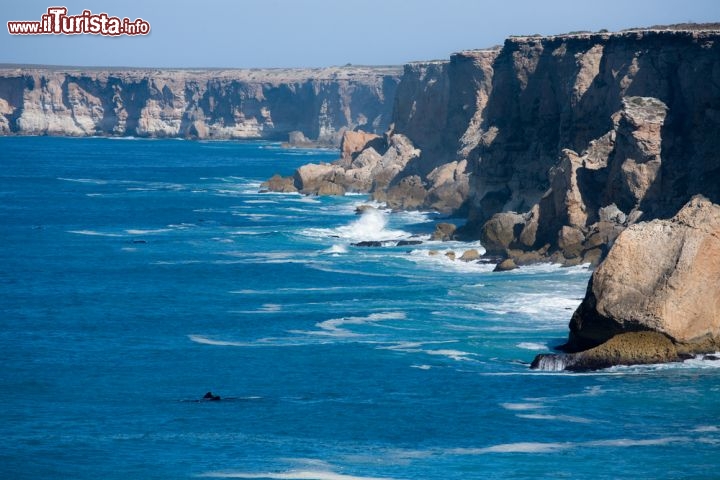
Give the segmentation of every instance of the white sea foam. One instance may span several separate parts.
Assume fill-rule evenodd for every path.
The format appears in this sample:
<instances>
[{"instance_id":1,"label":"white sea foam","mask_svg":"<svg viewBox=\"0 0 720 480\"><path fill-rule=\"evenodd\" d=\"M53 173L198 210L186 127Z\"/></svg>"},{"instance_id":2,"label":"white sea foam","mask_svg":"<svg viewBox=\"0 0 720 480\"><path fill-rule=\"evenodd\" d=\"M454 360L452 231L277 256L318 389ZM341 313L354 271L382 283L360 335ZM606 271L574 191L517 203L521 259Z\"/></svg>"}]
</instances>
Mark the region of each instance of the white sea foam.
<instances>
[{"instance_id":1,"label":"white sea foam","mask_svg":"<svg viewBox=\"0 0 720 480\"><path fill-rule=\"evenodd\" d=\"M340 244L336 244L331 247L323 251L323 253L330 254L343 254L348 252L348 247L345 245Z\"/></svg>"},{"instance_id":2,"label":"white sea foam","mask_svg":"<svg viewBox=\"0 0 720 480\"><path fill-rule=\"evenodd\" d=\"M648 446L666 445L673 443L681 443L690 441L691 439L687 437L675 436L677 437L666 437L647 439L615 439L592 441L580 443L579 446L598 447L625 447Z\"/></svg>"},{"instance_id":3,"label":"white sea foam","mask_svg":"<svg viewBox=\"0 0 720 480\"><path fill-rule=\"evenodd\" d=\"M694 432L706 433L709 432L720 432L720 427L719 427L715 425L701 425L691 430Z\"/></svg>"},{"instance_id":4,"label":"white sea foam","mask_svg":"<svg viewBox=\"0 0 720 480\"><path fill-rule=\"evenodd\" d=\"M100 232L92 230L71 230L67 232L69 233L92 236L113 237L122 237L125 235L113 233Z\"/></svg>"},{"instance_id":5,"label":"white sea foam","mask_svg":"<svg viewBox=\"0 0 720 480\"><path fill-rule=\"evenodd\" d=\"M523 411L541 409L545 408L546 406L542 404L538 403L503 403L499 405L507 410L516 411Z\"/></svg>"},{"instance_id":6,"label":"white sea foam","mask_svg":"<svg viewBox=\"0 0 720 480\"><path fill-rule=\"evenodd\" d=\"M390 312L374 313L364 317L346 317L330 319L316 324L320 329L316 331L295 331L291 332L311 335L318 335L336 337L353 337L362 336L362 334L350 331L346 326L375 325L379 322L390 320L404 320L406 316L405 312L396 311Z\"/></svg>"},{"instance_id":7,"label":"white sea foam","mask_svg":"<svg viewBox=\"0 0 720 480\"><path fill-rule=\"evenodd\" d=\"M414 368L422 370L430 370L432 367L430 365L422 364L420 365L411 365L411 368Z\"/></svg>"},{"instance_id":8,"label":"white sea foam","mask_svg":"<svg viewBox=\"0 0 720 480\"><path fill-rule=\"evenodd\" d=\"M163 228L161 229L128 229L124 231L130 235L148 235L153 234L164 233L172 230L167 228Z\"/></svg>"},{"instance_id":9,"label":"white sea foam","mask_svg":"<svg viewBox=\"0 0 720 480\"><path fill-rule=\"evenodd\" d=\"M188 335L188 338L192 341L196 343L207 345L220 346L232 346L245 347L252 346L254 345L249 343L243 342L234 342L230 341L214 340L203 336L197 335Z\"/></svg>"},{"instance_id":10,"label":"white sea foam","mask_svg":"<svg viewBox=\"0 0 720 480\"><path fill-rule=\"evenodd\" d=\"M467 448L451 449L448 453L459 455L478 455L494 453L551 453L567 449L572 447L573 443L559 443L551 442L547 443L539 442L518 442L514 443L500 444L483 448Z\"/></svg>"},{"instance_id":11,"label":"white sea foam","mask_svg":"<svg viewBox=\"0 0 720 480\"><path fill-rule=\"evenodd\" d=\"M593 423L592 420L580 417L564 415L533 414L517 414L517 418L540 420L559 421L573 423Z\"/></svg>"},{"instance_id":12,"label":"white sea foam","mask_svg":"<svg viewBox=\"0 0 720 480\"><path fill-rule=\"evenodd\" d=\"M538 343L532 342L521 342L516 345L518 348L535 351L543 351L548 350L548 348L547 344Z\"/></svg>"},{"instance_id":13,"label":"white sea foam","mask_svg":"<svg viewBox=\"0 0 720 480\"><path fill-rule=\"evenodd\" d=\"M217 478L265 479L282 480L393 480L389 477L362 477L358 476L341 474L328 470L315 470L308 469L304 470L292 470L285 472L262 472L258 473L244 472L221 471L204 473L199 475L200 477Z\"/></svg>"},{"instance_id":14,"label":"white sea foam","mask_svg":"<svg viewBox=\"0 0 720 480\"><path fill-rule=\"evenodd\" d=\"M519 313L528 315L538 318L556 318L558 325L567 323L567 318L571 315L567 313L567 317L557 315L559 312L571 312L576 309L581 301L568 295L562 295L549 293L517 293L507 295L503 301L483 302L476 304L479 310L502 315Z\"/></svg>"},{"instance_id":15,"label":"white sea foam","mask_svg":"<svg viewBox=\"0 0 720 480\"><path fill-rule=\"evenodd\" d=\"M522 442L501 444L480 448L466 448L450 449L445 453L456 455L480 455L496 453L526 453L530 454L539 453L553 453L565 450L579 448L595 448L599 447L616 448L624 448L633 447L666 445L676 443L684 443L692 441L691 437L663 437L647 439L611 439L582 442Z\"/></svg>"},{"instance_id":16,"label":"white sea foam","mask_svg":"<svg viewBox=\"0 0 720 480\"><path fill-rule=\"evenodd\" d=\"M360 217L347 225L338 227L334 229L315 228L303 230L299 233L306 236L323 238L332 237L337 237L348 240L352 242L373 241L386 241L407 238L411 236L409 233L401 230L395 230L387 229L388 219L388 214L379 210L369 209L364 212Z\"/></svg>"},{"instance_id":17,"label":"white sea foam","mask_svg":"<svg viewBox=\"0 0 720 480\"><path fill-rule=\"evenodd\" d=\"M431 250L425 249L417 249L412 251L404 257L420 265L426 266L435 270L452 271L463 273L488 273L493 271L495 265L475 262L476 261L466 262L458 259L466 250L476 249L481 255L485 251L472 244L465 244L456 248L446 248L442 250L434 250L437 254L430 255ZM452 259L447 255L451 252L456 255L456 259Z\"/></svg>"},{"instance_id":18,"label":"white sea foam","mask_svg":"<svg viewBox=\"0 0 720 480\"><path fill-rule=\"evenodd\" d=\"M105 185L109 183L107 180L96 179L86 178L71 178L57 177L58 180L71 182L78 183L90 184L99 185Z\"/></svg>"},{"instance_id":19,"label":"white sea foam","mask_svg":"<svg viewBox=\"0 0 720 480\"><path fill-rule=\"evenodd\" d=\"M316 204L323 203L319 200L311 197L306 196L302 196L298 198L291 198L286 201L294 202L312 204Z\"/></svg>"},{"instance_id":20,"label":"white sea foam","mask_svg":"<svg viewBox=\"0 0 720 480\"><path fill-rule=\"evenodd\" d=\"M422 348L428 345L440 344L457 343L457 340L447 340L444 341L410 342L401 342L396 344L377 347L378 349L389 350L411 353L420 353L428 355L446 357L456 361L474 361L472 357L476 355L476 354L455 349L434 349Z\"/></svg>"}]
</instances>

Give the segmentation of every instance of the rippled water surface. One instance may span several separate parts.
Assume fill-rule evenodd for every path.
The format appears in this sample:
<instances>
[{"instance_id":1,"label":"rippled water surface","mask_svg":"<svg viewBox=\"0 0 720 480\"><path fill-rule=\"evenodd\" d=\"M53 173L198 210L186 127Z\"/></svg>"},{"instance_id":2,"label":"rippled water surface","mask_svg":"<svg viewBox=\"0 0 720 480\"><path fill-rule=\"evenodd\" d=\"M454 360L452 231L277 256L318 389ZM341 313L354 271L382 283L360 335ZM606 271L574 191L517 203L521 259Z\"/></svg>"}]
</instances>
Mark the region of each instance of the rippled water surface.
<instances>
[{"instance_id":1,"label":"rippled water surface","mask_svg":"<svg viewBox=\"0 0 720 480\"><path fill-rule=\"evenodd\" d=\"M426 241L438 217L427 213L353 212L367 197L320 198L258 193L260 182L277 172L288 175L302 163L334 160L335 151L281 149L278 144L116 139L0 138L0 228L1 388L4 404L0 414L0 477L5 478L255 478L260 479L717 478L720 454L720 362L698 360L675 365L620 368L589 374L543 373L527 369L533 357L565 339L569 317L583 296L590 273L585 267L538 266L494 274L491 266L449 260L446 251L462 252L481 245ZM419 237L424 244L402 247L360 248L351 244L365 240L387 241ZM198 401L208 390L224 398L220 401Z\"/></svg>"}]
</instances>

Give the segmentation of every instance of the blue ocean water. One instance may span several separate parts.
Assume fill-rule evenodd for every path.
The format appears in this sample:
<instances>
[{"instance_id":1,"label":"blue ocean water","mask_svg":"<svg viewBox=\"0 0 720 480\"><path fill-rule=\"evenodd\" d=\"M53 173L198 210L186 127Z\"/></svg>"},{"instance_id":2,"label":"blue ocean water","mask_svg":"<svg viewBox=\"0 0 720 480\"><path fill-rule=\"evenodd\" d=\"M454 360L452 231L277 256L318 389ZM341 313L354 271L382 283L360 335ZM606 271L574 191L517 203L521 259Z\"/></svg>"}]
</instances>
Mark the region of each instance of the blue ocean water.
<instances>
[{"instance_id":1,"label":"blue ocean water","mask_svg":"<svg viewBox=\"0 0 720 480\"><path fill-rule=\"evenodd\" d=\"M539 266L492 274L490 266L449 260L445 251L461 253L480 244L426 242L417 246L370 248L352 247L351 242L428 236L438 218L430 214L374 212L359 217L354 211L367 197L320 198L258 193L260 182L275 173L289 174L302 163L334 160L335 151L285 149L267 142L191 142L172 140L32 138L0 138L0 349L1 355L0 478L147 479L207 478L308 479L326 480L516 478L720 478L720 362L695 360L676 365L618 368L587 374L529 371L528 361L565 339L569 317L583 296L590 273L585 267ZM218 402L198 400L209 390L224 398Z\"/></svg>"}]
</instances>

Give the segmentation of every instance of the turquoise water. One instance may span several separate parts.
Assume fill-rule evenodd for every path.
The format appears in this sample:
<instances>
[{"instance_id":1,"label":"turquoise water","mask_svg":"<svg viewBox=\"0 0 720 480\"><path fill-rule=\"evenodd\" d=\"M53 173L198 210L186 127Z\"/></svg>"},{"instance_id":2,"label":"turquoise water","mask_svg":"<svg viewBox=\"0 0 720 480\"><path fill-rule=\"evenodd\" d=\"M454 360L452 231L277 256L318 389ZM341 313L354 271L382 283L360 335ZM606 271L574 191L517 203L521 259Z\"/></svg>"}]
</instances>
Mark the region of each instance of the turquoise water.
<instances>
[{"instance_id":1,"label":"turquoise water","mask_svg":"<svg viewBox=\"0 0 720 480\"><path fill-rule=\"evenodd\" d=\"M1 353L0 478L144 479L211 478L305 479L630 478L720 478L720 362L693 360L680 365L619 368L588 374L533 372L527 368L533 356L564 340L570 315L583 296L590 273L586 268L531 267L504 273L490 273L491 267L448 260L444 251L462 252L479 244L432 243L406 247L359 248L351 242L428 236L437 218L430 214L376 212L360 217L353 212L367 197L322 198L257 193L261 181L276 172L289 174L302 163L334 160L334 151L286 150L273 143L193 142L166 140L30 138L0 138L0 269ZM197 402L207 390L224 397L220 402Z\"/></svg>"}]
</instances>

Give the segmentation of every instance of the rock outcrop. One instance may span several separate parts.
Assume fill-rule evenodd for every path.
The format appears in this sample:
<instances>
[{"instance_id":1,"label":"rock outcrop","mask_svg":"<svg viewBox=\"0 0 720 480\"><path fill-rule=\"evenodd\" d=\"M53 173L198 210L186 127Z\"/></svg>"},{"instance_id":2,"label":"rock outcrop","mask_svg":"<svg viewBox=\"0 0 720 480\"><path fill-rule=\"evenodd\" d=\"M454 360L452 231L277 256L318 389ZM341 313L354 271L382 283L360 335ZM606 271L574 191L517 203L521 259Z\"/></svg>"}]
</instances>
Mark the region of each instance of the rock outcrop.
<instances>
[{"instance_id":1,"label":"rock outcrop","mask_svg":"<svg viewBox=\"0 0 720 480\"><path fill-rule=\"evenodd\" d=\"M634 225L622 232L605 260L593 274L585 299L573 316L570 326L571 333L567 348L571 351L595 346L622 332L650 330L665 334L677 344L692 346L710 340L720 341L720 206L698 195L687 204L670 220L655 220Z\"/></svg>"},{"instance_id":2,"label":"rock outcrop","mask_svg":"<svg viewBox=\"0 0 720 480\"><path fill-rule=\"evenodd\" d=\"M605 260L593 273L584 300L571 318L569 342L562 349L573 353L561 355L562 361L573 369L603 368L615 364L654 363L676 359L681 355L720 351L720 207L701 196L695 196L671 220L655 220L632 225L620 234ZM646 335L640 343L617 339L634 332L654 333L652 343ZM553 362L537 358L536 362Z\"/></svg>"},{"instance_id":3,"label":"rock outcrop","mask_svg":"<svg viewBox=\"0 0 720 480\"><path fill-rule=\"evenodd\" d=\"M460 212L466 205L470 190L468 155L481 139L478 133L484 109L489 97L492 75L492 63L498 53L498 49L461 52L452 56L450 61L418 62L406 65L395 98L391 129L381 138L367 139L362 150L356 148L361 142L360 132L347 132L353 137L342 142L354 146L350 149L342 148L341 159L334 163L295 172L296 184L301 191L311 194L317 193L316 185L327 181L340 185L344 191L370 193L375 200L386 203L392 209L432 209L443 212Z\"/></svg>"},{"instance_id":4,"label":"rock outcrop","mask_svg":"<svg viewBox=\"0 0 720 480\"><path fill-rule=\"evenodd\" d=\"M132 70L0 66L0 134L34 135L171 137L223 139L254 139L287 140L296 145L338 145L343 131L360 127L369 132L383 133L390 123L393 101L402 70L398 67L343 67L319 69L171 70L136 69Z\"/></svg>"}]
</instances>

